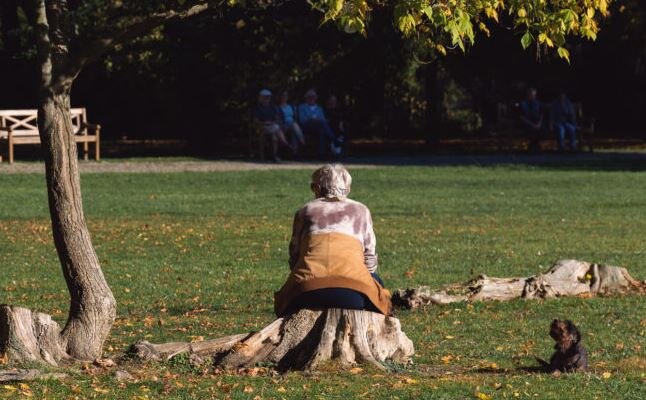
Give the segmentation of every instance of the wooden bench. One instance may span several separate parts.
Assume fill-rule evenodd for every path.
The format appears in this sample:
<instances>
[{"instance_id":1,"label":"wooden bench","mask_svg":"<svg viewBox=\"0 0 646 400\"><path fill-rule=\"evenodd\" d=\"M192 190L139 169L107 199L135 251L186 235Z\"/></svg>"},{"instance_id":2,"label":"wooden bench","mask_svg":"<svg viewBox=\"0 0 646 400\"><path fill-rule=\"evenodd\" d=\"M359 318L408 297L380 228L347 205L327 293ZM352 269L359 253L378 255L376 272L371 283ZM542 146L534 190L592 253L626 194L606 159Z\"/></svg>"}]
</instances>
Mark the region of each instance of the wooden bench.
<instances>
[{"instance_id":1,"label":"wooden bench","mask_svg":"<svg viewBox=\"0 0 646 400\"><path fill-rule=\"evenodd\" d=\"M537 137L528 137L520 121L520 107L519 103L497 103L497 122L496 131L499 149L512 150L514 139L521 137L529 140L529 147L534 140L540 151L540 141L544 139L556 139L556 133L549 129L550 121L550 104L543 104L543 124L544 128L539 132ZM581 103L573 103L577 120L577 137L579 144L579 148L587 147L588 151L592 152L594 148L595 119L587 116L583 112L583 107Z\"/></svg>"},{"instance_id":2,"label":"wooden bench","mask_svg":"<svg viewBox=\"0 0 646 400\"><path fill-rule=\"evenodd\" d=\"M37 123L37 110L0 110L0 142L7 142L8 154L8 159L9 163L13 163L14 159L14 146L22 144L40 144L40 138ZM71 115L72 123L75 135L75 142L83 145L83 156L84 160L88 160L89 156L89 143L95 143L95 159L100 161L100 125L91 124L87 122L86 108L71 108Z\"/></svg>"}]
</instances>

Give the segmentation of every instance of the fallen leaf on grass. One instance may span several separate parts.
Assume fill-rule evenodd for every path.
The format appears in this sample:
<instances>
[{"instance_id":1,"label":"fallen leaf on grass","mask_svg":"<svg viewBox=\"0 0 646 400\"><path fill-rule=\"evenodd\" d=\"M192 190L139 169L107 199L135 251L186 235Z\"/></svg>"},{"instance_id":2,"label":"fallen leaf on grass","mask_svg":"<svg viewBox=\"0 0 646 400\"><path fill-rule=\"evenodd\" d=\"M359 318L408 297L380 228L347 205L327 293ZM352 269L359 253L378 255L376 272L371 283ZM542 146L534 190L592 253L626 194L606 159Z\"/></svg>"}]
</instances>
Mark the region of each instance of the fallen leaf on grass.
<instances>
[{"instance_id":1,"label":"fallen leaf on grass","mask_svg":"<svg viewBox=\"0 0 646 400\"><path fill-rule=\"evenodd\" d=\"M33 394L29 386L30 385L28 385L24 383L19 383L18 388L19 388L19 392L20 394L28 397L32 397L34 395Z\"/></svg>"},{"instance_id":2,"label":"fallen leaf on grass","mask_svg":"<svg viewBox=\"0 0 646 400\"><path fill-rule=\"evenodd\" d=\"M613 375L609 372L603 372L602 374L602 378L604 379L608 379Z\"/></svg>"},{"instance_id":3,"label":"fallen leaf on grass","mask_svg":"<svg viewBox=\"0 0 646 400\"><path fill-rule=\"evenodd\" d=\"M363 370L363 369L359 367L354 367L349 370L349 372L352 374L358 374L364 371Z\"/></svg>"},{"instance_id":4,"label":"fallen leaf on grass","mask_svg":"<svg viewBox=\"0 0 646 400\"><path fill-rule=\"evenodd\" d=\"M282 387L278 387L277 390L276 388L277 392L282 393L286 393L287 391L287 389L285 387L281 386Z\"/></svg>"},{"instance_id":5,"label":"fallen leaf on grass","mask_svg":"<svg viewBox=\"0 0 646 400\"><path fill-rule=\"evenodd\" d=\"M454 358L452 355L445 355L447 356L443 356L441 359L444 364L447 364L451 362Z\"/></svg>"},{"instance_id":6,"label":"fallen leaf on grass","mask_svg":"<svg viewBox=\"0 0 646 400\"><path fill-rule=\"evenodd\" d=\"M478 391L475 394L476 398L480 400L492 400L492 396L488 395L489 394L482 393Z\"/></svg>"}]
</instances>

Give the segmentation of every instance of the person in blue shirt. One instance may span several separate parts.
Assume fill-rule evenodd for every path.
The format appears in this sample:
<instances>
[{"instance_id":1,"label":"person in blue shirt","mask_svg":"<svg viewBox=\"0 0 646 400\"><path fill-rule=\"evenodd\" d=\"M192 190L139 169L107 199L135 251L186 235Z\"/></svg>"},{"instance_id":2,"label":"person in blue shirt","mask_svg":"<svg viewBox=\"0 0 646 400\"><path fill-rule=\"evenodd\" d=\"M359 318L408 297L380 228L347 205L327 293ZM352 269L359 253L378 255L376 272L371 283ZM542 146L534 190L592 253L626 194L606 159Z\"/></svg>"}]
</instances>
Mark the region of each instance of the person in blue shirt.
<instances>
[{"instance_id":1,"label":"person in blue shirt","mask_svg":"<svg viewBox=\"0 0 646 400\"><path fill-rule=\"evenodd\" d=\"M543 106L537 98L537 90L534 88L529 88L526 92L526 96L525 100L521 101L519 105L520 111L520 122L523 129L528 135L530 138L529 151L536 151L540 150L539 139L540 133L543 127Z\"/></svg>"},{"instance_id":2,"label":"person in blue shirt","mask_svg":"<svg viewBox=\"0 0 646 400\"><path fill-rule=\"evenodd\" d=\"M279 109L281 113L282 121L281 127L284 132L289 134L290 136L291 147L295 154L298 154L299 147L305 145L304 137L301 129L296 120L296 114L295 107L289 103L289 96L287 91L283 91L279 99Z\"/></svg>"},{"instance_id":3,"label":"person in blue shirt","mask_svg":"<svg viewBox=\"0 0 646 400\"><path fill-rule=\"evenodd\" d=\"M325 158L328 154L328 148L335 154L335 149L338 149L342 143L342 138L337 138L330 126L321 107L316 103L317 99L317 93L311 89L305 93L305 102L298 107L298 119L303 129L306 133L315 135L319 139L318 154L319 158Z\"/></svg>"},{"instance_id":4,"label":"person in blue shirt","mask_svg":"<svg viewBox=\"0 0 646 400\"><path fill-rule=\"evenodd\" d=\"M550 117L552 129L556 132L557 136L559 150L564 150L565 148L564 144L566 135L569 141L571 151L577 151L577 137L576 113L573 105L565 93L561 93L557 99L551 103Z\"/></svg>"}]
</instances>

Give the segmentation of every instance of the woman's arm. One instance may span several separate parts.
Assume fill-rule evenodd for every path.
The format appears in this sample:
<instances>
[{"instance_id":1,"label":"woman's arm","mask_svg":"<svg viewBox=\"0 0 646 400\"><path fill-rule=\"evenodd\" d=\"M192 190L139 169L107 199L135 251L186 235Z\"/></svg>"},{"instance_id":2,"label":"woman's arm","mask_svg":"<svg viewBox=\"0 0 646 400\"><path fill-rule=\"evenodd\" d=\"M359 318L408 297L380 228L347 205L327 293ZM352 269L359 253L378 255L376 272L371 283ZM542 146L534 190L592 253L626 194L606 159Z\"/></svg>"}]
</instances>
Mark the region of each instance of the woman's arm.
<instances>
[{"instance_id":1,"label":"woman's arm","mask_svg":"<svg viewBox=\"0 0 646 400\"><path fill-rule=\"evenodd\" d=\"M371 211L367 210L366 219L366 227L363 244L364 246L364 262L370 273L374 273L376 271L378 264L378 257L376 253L376 237L373 228L373 224L370 212Z\"/></svg>"},{"instance_id":2,"label":"woman's arm","mask_svg":"<svg viewBox=\"0 0 646 400\"><path fill-rule=\"evenodd\" d=\"M291 239L289 245L289 263L290 269L293 269L296 264L298 260L299 255L300 245L301 232L303 227L303 223L301 215L301 209L295 213L293 223L292 234Z\"/></svg>"}]
</instances>

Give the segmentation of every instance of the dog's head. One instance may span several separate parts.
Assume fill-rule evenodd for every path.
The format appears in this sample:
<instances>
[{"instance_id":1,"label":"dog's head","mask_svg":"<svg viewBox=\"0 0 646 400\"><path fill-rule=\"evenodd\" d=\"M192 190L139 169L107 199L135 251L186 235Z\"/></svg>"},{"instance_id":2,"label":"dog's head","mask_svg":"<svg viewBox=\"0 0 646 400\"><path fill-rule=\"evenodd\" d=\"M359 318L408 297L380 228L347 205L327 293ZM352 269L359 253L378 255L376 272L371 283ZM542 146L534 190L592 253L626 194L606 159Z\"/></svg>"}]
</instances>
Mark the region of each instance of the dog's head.
<instances>
[{"instance_id":1,"label":"dog's head","mask_svg":"<svg viewBox=\"0 0 646 400\"><path fill-rule=\"evenodd\" d=\"M581 333L573 323L569 320L564 320L554 319L550 327L550 336L557 342L556 347L559 351L564 352L581 341Z\"/></svg>"}]
</instances>

